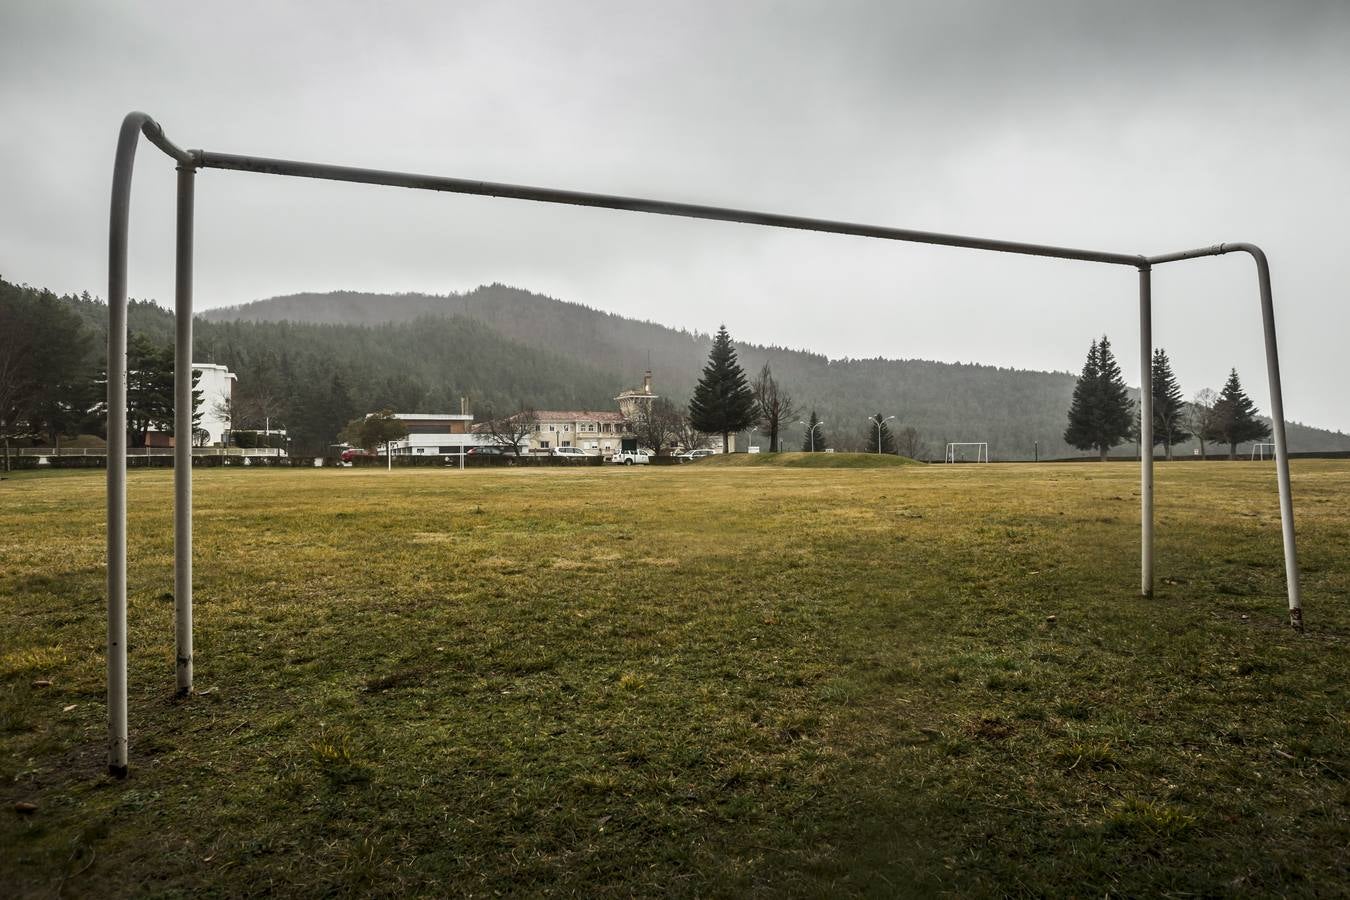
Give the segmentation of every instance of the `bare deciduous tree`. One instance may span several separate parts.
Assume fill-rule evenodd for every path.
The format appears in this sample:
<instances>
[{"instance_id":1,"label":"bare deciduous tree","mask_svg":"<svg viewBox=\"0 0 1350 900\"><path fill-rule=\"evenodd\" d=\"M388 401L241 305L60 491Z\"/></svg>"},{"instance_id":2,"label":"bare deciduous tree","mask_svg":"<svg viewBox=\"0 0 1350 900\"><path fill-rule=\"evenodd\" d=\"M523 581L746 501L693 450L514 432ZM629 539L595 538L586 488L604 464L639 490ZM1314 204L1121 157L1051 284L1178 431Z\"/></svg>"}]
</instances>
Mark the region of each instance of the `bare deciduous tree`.
<instances>
[{"instance_id":1,"label":"bare deciduous tree","mask_svg":"<svg viewBox=\"0 0 1350 900\"><path fill-rule=\"evenodd\" d=\"M235 406L230 397L221 392L212 403L211 411L212 415L222 422L223 426L222 442L228 446L235 416ZM205 441L197 443L198 429L193 429L194 446L205 446Z\"/></svg>"},{"instance_id":2,"label":"bare deciduous tree","mask_svg":"<svg viewBox=\"0 0 1350 900\"><path fill-rule=\"evenodd\" d=\"M662 451L671 449L679 443L680 431L685 418L670 401L664 398L658 398L650 402L641 404L638 408L631 426L640 446L650 450L657 456L662 455Z\"/></svg>"},{"instance_id":3,"label":"bare deciduous tree","mask_svg":"<svg viewBox=\"0 0 1350 900\"><path fill-rule=\"evenodd\" d=\"M770 436L770 453L781 450L780 432L783 425L791 421L797 415L798 411L791 397L773 377L769 364L766 362L760 371L752 387L757 407L760 430Z\"/></svg>"},{"instance_id":4,"label":"bare deciduous tree","mask_svg":"<svg viewBox=\"0 0 1350 900\"><path fill-rule=\"evenodd\" d=\"M913 426L906 426L895 433L896 452L900 455L914 459L926 458L928 451L927 445L918 429Z\"/></svg>"},{"instance_id":5,"label":"bare deciduous tree","mask_svg":"<svg viewBox=\"0 0 1350 900\"><path fill-rule=\"evenodd\" d=\"M520 456L521 446L538 428L538 417L535 408L522 404L517 412L510 414L496 415L490 405L486 406L484 412L485 416L480 428L488 433L494 444L507 448L516 456Z\"/></svg>"},{"instance_id":6,"label":"bare deciduous tree","mask_svg":"<svg viewBox=\"0 0 1350 900\"><path fill-rule=\"evenodd\" d=\"M1205 456L1207 435L1214 431L1217 424L1216 409L1218 394L1210 388L1204 388L1197 392L1186 408L1186 425L1192 431L1199 443L1202 460Z\"/></svg>"},{"instance_id":7,"label":"bare deciduous tree","mask_svg":"<svg viewBox=\"0 0 1350 900\"><path fill-rule=\"evenodd\" d=\"M269 430L285 420L286 404L263 388L255 392L236 392L230 404L231 425L258 430Z\"/></svg>"},{"instance_id":8,"label":"bare deciduous tree","mask_svg":"<svg viewBox=\"0 0 1350 900\"><path fill-rule=\"evenodd\" d=\"M680 415L678 423L675 429L675 444L687 451L706 448L712 445L712 436L697 429L686 412Z\"/></svg>"}]
</instances>

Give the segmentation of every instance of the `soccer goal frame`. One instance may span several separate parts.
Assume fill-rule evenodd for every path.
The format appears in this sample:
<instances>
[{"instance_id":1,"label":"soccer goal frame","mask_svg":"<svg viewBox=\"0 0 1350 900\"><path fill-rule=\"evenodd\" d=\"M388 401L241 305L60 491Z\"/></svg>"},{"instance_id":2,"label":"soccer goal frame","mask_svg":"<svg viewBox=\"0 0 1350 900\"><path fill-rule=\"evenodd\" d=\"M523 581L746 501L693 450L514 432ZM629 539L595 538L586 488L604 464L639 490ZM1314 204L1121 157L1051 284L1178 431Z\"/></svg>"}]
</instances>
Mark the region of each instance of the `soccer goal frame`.
<instances>
[{"instance_id":1,"label":"soccer goal frame","mask_svg":"<svg viewBox=\"0 0 1350 900\"><path fill-rule=\"evenodd\" d=\"M1259 460L1264 461L1266 448L1271 449L1273 456L1277 446L1272 442L1258 442L1253 444L1250 457L1251 460Z\"/></svg>"},{"instance_id":2,"label":"soccer goal frame","mask_svg":"<svg viewBox=\"0 0 1350 900\"><path fill-rule=\"evenodd\" d=\"M127 251L132 178L136 151L141 135L176 162L177 180L175 259L175 434L191 434L193 318L193 240L196 173L202 169L219 169L619 210L1114 265L1136 270L1139 287L1141 390L1141 447L1153 446L1151 374L1152 336L1151 271L1157 265L1236 252L1248 253L1256 264L1270 395L1290 624L1301 630L1302 613L1280 375L1269 265L1265 253L1253 243L1227 243L1153 256L1060 247L686 203L249 156L179 148L150 115L132 111L122 121L115 154L110 205L107 360L107 688L110 774L125 777L128 763L127 684L127 532L126 523ZM192 474L190 441L174 441L174 583L177 690L189 694L193 681L192 599ZM1153 454L1141 454L1141 595L1152 595L1154 533Z\"/></svg>"},{"instance_id":3,"label":"soccer goal frame","mask_svg":"<svg viewBox=\"0 0 1350 900\"><path fill-rule=\"evenodd\" d=\"M988 442L948 442L946 446L945 462L953 465L956 461L956 449L960 447L976 447L976 463L989 463Z\"/></svg>"}]
</instances>

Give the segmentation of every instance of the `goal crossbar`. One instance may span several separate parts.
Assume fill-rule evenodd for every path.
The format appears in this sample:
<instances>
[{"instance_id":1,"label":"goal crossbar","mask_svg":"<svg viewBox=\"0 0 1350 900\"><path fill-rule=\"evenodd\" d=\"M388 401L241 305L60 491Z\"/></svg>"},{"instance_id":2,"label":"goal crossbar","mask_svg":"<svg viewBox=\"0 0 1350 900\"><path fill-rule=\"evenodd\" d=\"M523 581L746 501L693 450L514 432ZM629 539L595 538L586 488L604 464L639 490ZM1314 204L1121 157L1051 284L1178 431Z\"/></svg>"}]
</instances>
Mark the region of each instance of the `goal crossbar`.
<instances>
[{"instance_id":1,"label":"goal crossbar","mask_svg":"<svg viewBox=\"0 0 1350 900\"><path fill-rule=\"evenodd\" d=\"M1290 622L1296 629L1303 626L1281 386L1269 266L1263 250L1251 243L1228 243L1152 256L1063 247L628 196L592 193L251 156L179 148L149 114L132 111L122 121L115 154L110 207L108 282L109 327L107 337L107 685L110 773L125 777L128 763L126 603L126 509L127 255L132 176L138 141L142 135L177 163L175 266L175 434L190 434L192 411L193 238L196 171L220 169L599 208L1124 266L1137 270L1139 288L1142 446L1152 446L1151 333L1152 323L1151 270L1156 265L1235 252L1247 253L1256 264L1267 363ZM177 689L188 694L193 686L191 441L174 441L174 580ZM1141 454L1141 594L1152 595L1154 522L1152 454Z\"/></svg>"},{"instance_id":2,"label":"goal crossbar","mask_svg":"<svg viewBox=\"0 0 1350 900\"><path fill-rule=\"evenodd\" d=\"M947 463L955 463L956 452L956 448L965 447L976 447L976 462L988 462L988 442L947 442L946 449L945 459Z\"/></svg>"},{"instance_id":3,"label":"goal crossbar","mask_svg":"<svg viewBox=\"0 0 1350 900\"><path fill-rule=\"evenodd\" d=\"M1253 444L1250 458L1254 460L1258 459L1265 460L1265 453L1266 449L1275 450L1276 445L1272 442L1258 442Z\"/></svg>"}]
</instances>

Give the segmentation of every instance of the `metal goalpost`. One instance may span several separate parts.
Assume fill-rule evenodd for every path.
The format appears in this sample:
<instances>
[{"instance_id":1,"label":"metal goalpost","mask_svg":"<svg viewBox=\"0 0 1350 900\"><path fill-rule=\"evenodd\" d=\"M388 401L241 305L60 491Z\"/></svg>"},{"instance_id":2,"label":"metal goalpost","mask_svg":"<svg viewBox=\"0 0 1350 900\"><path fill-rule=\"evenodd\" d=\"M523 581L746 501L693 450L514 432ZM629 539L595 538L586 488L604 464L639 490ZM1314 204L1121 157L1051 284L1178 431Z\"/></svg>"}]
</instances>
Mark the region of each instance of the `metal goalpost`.
<instances>
[{"instance_id":1,"label":"metal goalpost","mask_svg":"<svg viewBox=\"0 0 1350 900\"><path fill-rule=\"evenodd\" d=\"M958 448L975 447L975 463L989 463L988 442L948 442L946 448L945 461L950 464L956 463Z\"/></svg>"},{"instance_id":2,"label":"metal goalpost","mask_svg":"<svg viewBox=\"0 0 1350 900\"><path fill-rule=\"evenodd\" d=\"M107 365L107 683L110 774L124 778L128 764L126 514L127 249L132 176L136 151L141 134L177 163L175 298L175 435L190 434L192 413L193 241L195 175L199 169L221 169L619 210L1106 264L1135 269L1139 287L1141 385L1141 446L1152 446L1151 334L1152 324L1151 271L1157 265L1236 252L1250 254L1256 266L1269 383L1290 624L1302 630L1302 613L1281 386L1269 266L1263 250L1251 243L1227 243L1153 256L1069 248L668 201L238 155L178 147L150 115L132 111L122 121L115 155L110 206ZM191 441L174 441L174 581L177 690L184 695L193 689ZM1154 527L1152 454L1141 454L1141 595L1152 596Z\"/></svg>"},{"instance_id":3,"label":"metal goalpost","mask_svg":"<svg viewBox=\"0 0 1350 900\"><path fill-rule=\"evenodd\" d=\"M1253 460L1263 460L1267 457L1265 452L1268 448L1272 451L1276 450L1276 445L1271 442L1258 442L1253 444L1250 459Z\"/></svg>"}]
</instances>

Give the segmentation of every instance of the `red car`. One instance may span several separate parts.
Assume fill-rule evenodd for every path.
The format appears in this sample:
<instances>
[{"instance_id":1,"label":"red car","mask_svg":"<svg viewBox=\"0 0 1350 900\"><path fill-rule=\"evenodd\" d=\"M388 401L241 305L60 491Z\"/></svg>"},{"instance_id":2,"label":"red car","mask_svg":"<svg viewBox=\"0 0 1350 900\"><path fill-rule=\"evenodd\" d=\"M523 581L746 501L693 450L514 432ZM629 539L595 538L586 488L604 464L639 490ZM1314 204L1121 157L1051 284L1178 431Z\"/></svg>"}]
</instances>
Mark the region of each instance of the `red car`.
<instances>
[{"instance_id":1,"label":"red car","mask_svg":"<svg viewBox=\"0 0 1350 900\"><path fill-rule=\"evenodd\" d=\"M351 463L355 457L360 457L374 459L378 458L378 454L362 448L348 448L343 450L340 456L341 463Z\"/></svg>"}]
</instances>

